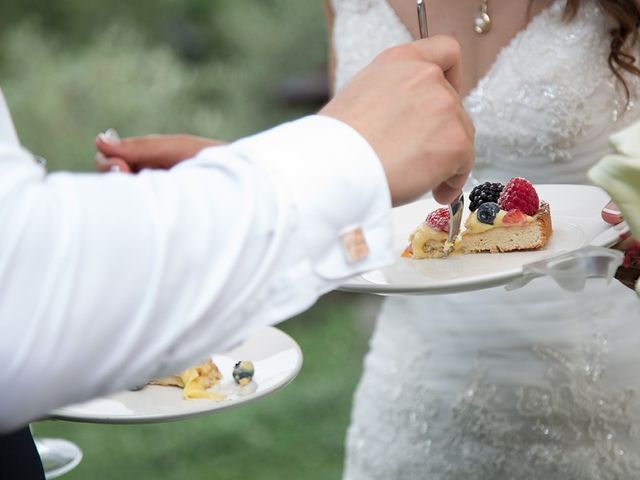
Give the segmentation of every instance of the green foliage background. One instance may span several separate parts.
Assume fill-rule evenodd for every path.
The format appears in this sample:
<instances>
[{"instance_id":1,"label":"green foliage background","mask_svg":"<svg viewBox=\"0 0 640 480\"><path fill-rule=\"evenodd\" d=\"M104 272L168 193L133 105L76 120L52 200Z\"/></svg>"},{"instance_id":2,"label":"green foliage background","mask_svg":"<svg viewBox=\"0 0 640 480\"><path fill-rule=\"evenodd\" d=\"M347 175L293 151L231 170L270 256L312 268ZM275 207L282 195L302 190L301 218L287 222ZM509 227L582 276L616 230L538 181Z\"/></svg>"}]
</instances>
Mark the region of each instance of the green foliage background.
<instances>
[{"instance_id":1,"label":"green foliage background","mask_svg":"<svg viewBox=\"0 0 640 480\"><path fill-rule=\"evenodd\" d=\"M92 169L93 140L97 132L112 126L125 136L149 133L187 132L227 140L263 129L285 120L307 113L308 107L286 107L279 99L278 92L284 78L323 67L326 45L321 1L269 0L260 2L234 1L166 0L162 1L110 2L71 0L53 2L9 0L7 8L3 5L0 63L1 84L12 110L23 144L49 159L50 168Z\"/></svg>"},{"instance_id":2,"label":"green foliage background","mask_svg":"<svg viewBox=\"0 0 640 480\"><path fill-rule=\"evenodd\" d=\"M55 0L3 0L0 22L0 83L14 115L21 141L31 150L47 158L50 169L93 170L94 135L112 126L124 136L152 133L186 132L229 140L308 113L309 107L284 105L278 94L285 78L324 67L326 44L321 0L263 0L259 2L242 0ZM283 391L270 398L224 414L175 423L138 426L110 426L47 421L34 424L35 435L69 438L84 450L83 462L64 479L278 479L282 478L339 479L342 471L344 438L350 406L370 328L369 316L362 313L360 306L367 298L332 293L308 312L281 326L302 345L306 362L298 378Z\"/></svg>"}]
</instances>

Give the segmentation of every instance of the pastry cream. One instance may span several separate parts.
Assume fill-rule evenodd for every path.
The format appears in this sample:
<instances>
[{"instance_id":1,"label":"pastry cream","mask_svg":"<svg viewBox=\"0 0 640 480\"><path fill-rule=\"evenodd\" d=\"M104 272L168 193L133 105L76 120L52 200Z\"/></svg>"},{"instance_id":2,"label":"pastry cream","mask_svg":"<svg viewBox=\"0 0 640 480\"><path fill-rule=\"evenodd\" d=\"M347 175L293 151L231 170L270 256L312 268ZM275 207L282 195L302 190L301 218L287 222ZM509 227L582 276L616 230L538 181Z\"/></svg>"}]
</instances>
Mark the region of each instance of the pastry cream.
<instances>
[{"instance_id":1,"label":"pastry cream","mask_svg":"<svg viewBox=\"0 0 640 480\"><path fill-rule=\"evenodd\" d=\"M515 223L504 223L503 220L507 213L506 211L500 210L496 216L493 224L486 224L479 221L476 212L474 212L469 216L465 222L465 228L471 233L480 233L498 227L505 227L522 226L535 220L533 216L528 216L523 214L522 221Z\"/></svg>"},{"instance_id":2,"label":"pastry cream","mask_svg":"<svg viewBox=\"0 0 640 480\"><path fill-rule=\"evenodd\" d=\"M193 367L182 372L179 376L183 384L183 398L187 399L202 398L207 398L219 401L226 399L222 393L206 391L210 386L211 381L200 373L197 367Z\"/></svg>"},{"instance_id":3,"label":"pastry cream","mask_svg":"<svg viewBox=\"0 0 640 480\"><path fill-rule=\"evenodd\" d=\"M430 241L443 242L448 239L448 234L445 232L440 232L433 229L424 223L423 223L417 227L410 237L410 241L412 250L412 256L417 259L423 258L427 258L428 256L424 249L425 244Z\"/></svg>"},{"instance_id":4,"label":"pastry cream","mask_svg":"<svg viewBox=\"0 0 640 480\"><path fill-rule=\"evenodd\" d=\"M209 398L218 401L225 399L225 395L217 392L212 392L208 391L209 388L218 383L222 376L214 362L210 358L197 365L187 369L179 373L162 378L152 380L150 384L169 386L175 386L183 388L183 398L187 399L200 398Z\"/></svg>"}]
</instances>

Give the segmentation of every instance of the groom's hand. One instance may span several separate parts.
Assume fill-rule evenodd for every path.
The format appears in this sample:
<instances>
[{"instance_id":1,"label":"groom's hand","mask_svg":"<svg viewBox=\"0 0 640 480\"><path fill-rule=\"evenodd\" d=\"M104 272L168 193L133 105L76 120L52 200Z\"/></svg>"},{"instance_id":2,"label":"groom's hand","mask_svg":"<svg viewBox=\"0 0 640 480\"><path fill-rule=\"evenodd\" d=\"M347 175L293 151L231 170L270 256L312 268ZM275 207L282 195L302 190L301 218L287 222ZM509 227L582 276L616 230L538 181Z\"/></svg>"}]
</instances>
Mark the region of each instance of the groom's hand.
<instances>
[{"instance_id":1,"label":"groom's hand","mask_svg":"<svg viewBox=\"0 0 640 480\"><path fill-rule=\"evenodd\" d=\"M320 113L340 120L352 126L364 136L379 156L385 171L394 205L405 204L431 189L436 200L442 203L449 203L459 194L471 169L474 156L473 144L475 132L471 121L464 110L457 92L461 80L460 45L451 37L435 36L428 39L388 49L379 55L374 61L351 80L337 96L322 109Z\"/></svg>"}]
</instances>

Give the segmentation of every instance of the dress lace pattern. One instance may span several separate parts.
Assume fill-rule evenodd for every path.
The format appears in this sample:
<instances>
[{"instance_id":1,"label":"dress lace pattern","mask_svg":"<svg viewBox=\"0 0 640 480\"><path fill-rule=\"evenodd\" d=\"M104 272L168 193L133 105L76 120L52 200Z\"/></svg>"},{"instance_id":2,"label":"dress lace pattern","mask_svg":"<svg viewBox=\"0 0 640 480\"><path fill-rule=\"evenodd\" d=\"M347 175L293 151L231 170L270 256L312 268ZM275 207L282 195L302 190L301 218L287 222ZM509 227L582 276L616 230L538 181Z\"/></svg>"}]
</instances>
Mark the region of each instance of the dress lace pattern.
<instances>
[{"instance_id":1,"label":"dress lace pattern","mask_svg":"<svg viewBox=\"0 0 640 480\"><path fill-rule=\"evenodd\" d=\"M620 285L588 284L591 289L577 297L561 291L548 279L539 279L520 291L509 292L499 289L441 296L388 298L381 311L356 397L347 442L345 480L407 479L450 480L628 480L640 478L640 438L636 430L640 422L640 358L639 306L634 294ZM474 176L480 180L503 180L522 175L537 183L587 183L586 170L610 150L607 136L639 118L640 113L632 102L640 91L640 81L635 77L625 76L633 96L628 108L621 88L607 65L609 42L608 25L595 0L583 1L576 19L568 23L561 19L565 1L557 0L535 17L500 53L493 66L463 101L476 126L477 161ZM337 90L383 49L412 39L386 0L332 0L335 14L334 35Z\"/></svg>"},{"instance_id":2,"label":"dress lace pattern","mask_svg":"<svg viewBox=\"0 0 640 480\"><path fill-rule=\"evenodd\" d=\"M598 283L569 300L576 307L561 318L552 316L558 304L542 305L520 323L517 313L492 323L501 310L511 311L531 296L531 291L510 292L517 297L502 303L499 288L487 291L499 298L476 307L454 309L455 299L443 305L408 296L385 302L366 362L366 372L357 391L348 441L345 478L352 480L384 478L450 480L474 479L483 480L521 479L534 480L629 480L638 478L640 467L640 406L635 369L637 335L629 328L638 321L638 304L634 311L617 300L628 292L622 285ZM534 292L547 299L556 288L551 281L539 285ZM473 308L486 308L488 317L469 318ZM467 295L462 301L478 300L476 293ZM607 291L604 302L595 293ZM442 315L450 309L458 318ZM435 315L426 314L425 309L434 307Z\"/></svg>"},{"instance_id":3,"label":"dress lace pattern","mask_svg":"<svg viewBox=\"0 0 640 480\"><path fill-rule=\"evenodd\" d=\"M524 176L535 182L549 182L547 168L540 174L540 166L553 162L558 163L553 170L555 183L587 183L585 164L591 164L608 150L606 136L613 130L619 130L635 118L635 113L624 115L627 108L623 92L607 64L609 48L608 25L595 1L584 2L574 22L563 21L564 1L555 1L532 20L501 52L490 70L463 101L476 126L476 178L497 180L517 175ZM412 40L411 35L385 0L333 0L335 15L334 35L337 63L335 82L337 89L385 48ZM640 88L640 79L627 75L632 93Z\"/></svg>"},{"instance_id":4,"label":"dress lace pattern","mask_svg":"<svg viewBox=\"0 0 640 480\"><path fill-rule=\"evenodd\" d=\"M548 367L547 374L550 386L523 385L512 392L505 392L489 382L485 370L479 370L472 382L453 408L452 421L456 434L447 439L447 451L466 452L464 456L450 458L449 469L450 478L549 478L550 472L556 478L583 480L610 480L635 478L640 470L640 458L637 451L627 451L627 444L638 444L633 418L629 413L632 402L637 402L635 390L627 389L611 392L601 386L597 375L591 372L603 367L598 361L584 369L555 349L537 346L535 352ZM495 409L495 405L504 403L499 397L508 393L515 393L516 415L506 415ZM607 341L602 337L595 341Z\"/></svg>"}]
</instances>

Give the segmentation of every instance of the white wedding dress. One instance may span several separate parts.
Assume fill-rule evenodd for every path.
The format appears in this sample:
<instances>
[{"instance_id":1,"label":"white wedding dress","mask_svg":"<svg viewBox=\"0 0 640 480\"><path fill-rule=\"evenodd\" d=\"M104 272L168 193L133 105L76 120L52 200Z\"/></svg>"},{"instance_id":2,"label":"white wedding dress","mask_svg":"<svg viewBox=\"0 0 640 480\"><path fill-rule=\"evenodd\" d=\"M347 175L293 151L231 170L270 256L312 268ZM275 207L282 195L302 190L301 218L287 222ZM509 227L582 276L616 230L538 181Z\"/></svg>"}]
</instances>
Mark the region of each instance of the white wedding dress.
<instances>
[{"instance_id":1,"label":"white wedding dress","mask_svg":"<svg viewBox=\"0 0 640 480\"><path fill-rule=\"evenodd\" d=\"M559 289L551 280L540 279L513 293L500 288L475 292L437 296L390 297L384 303L365 363L365 371L357 391L347 441L345 478L349 480L401 479L464 480L542 479L547 480L628 480L640 478L640 303L634 293L617 282L590 280L584 293L570 294ZM521 175L536 183L587 183L586 170L610 150L607 137L640 117L640 110L633 106L625 113L625 98L607 65L610 40L603 15L593 1L584 1L576 19L570 23L562 22L563 1L559 0L539 14L504 48L491 69L464 101L477 129L477 161L474 175L480 180L502 181ZM384 48L411 40L409 33L385 0L333 0L335 17L336 81L337 89ZM640 93L639 79L626 76L632 94Z\"/></svg>"}]
</instances>

